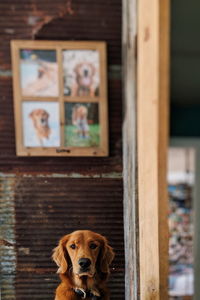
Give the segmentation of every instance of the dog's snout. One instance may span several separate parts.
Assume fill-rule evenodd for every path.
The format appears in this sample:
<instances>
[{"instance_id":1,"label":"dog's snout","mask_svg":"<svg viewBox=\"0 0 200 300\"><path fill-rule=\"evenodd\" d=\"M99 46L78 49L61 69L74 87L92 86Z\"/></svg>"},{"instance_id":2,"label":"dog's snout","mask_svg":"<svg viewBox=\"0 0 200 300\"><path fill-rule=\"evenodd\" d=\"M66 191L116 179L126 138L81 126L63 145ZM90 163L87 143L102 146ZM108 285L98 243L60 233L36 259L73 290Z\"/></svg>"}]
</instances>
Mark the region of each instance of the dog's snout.
<instances>
[{"instance_id":1,"label":"dog's snout","mask_svg":"<svg viewBox=\"0 0 200 300\"><path fill-rule=\"evenodd\" d=\"M87 69L84 69L84 76L88 76L88 72L89 73Z\"/></svg>"},{"instance_id":2,"label":"dog's snout","mask_svg":"<svg viewBox=\"0 0 200 300\"><path fill-rule=\"evenodd\" d=\"M91 264L91 260L87 258L83 258L79 259L78 263L82 269L87 269Z\"/></svg>"}]
</instances>

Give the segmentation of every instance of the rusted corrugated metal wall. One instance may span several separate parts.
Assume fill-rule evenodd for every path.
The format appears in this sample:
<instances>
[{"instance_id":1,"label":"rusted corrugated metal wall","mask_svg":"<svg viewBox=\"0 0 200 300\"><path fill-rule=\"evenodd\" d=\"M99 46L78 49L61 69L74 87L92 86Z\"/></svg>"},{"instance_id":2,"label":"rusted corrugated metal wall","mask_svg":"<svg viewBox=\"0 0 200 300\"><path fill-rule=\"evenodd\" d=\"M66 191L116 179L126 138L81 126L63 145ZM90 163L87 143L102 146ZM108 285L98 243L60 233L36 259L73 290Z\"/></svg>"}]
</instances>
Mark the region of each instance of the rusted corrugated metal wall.
<instances>
[{"instance_id":1,"label":"rusted corrugated metal wall","mask_svg":"<svg viewBox=\"0 0 200 300\"><path fill-rule=\"evenodd\" d=\"M1 91L0 98L0 199L1 235L0 239L1 255L0 269L1 273L0 282L2 300L49 299L53 299L54 290L59 281L55 265L51 260L51 252L62 235L77 229L91 229L107 236L117 255L112 267L112 272L110 282L112 299L124 300L124 274L122 180L121 133L122 119L121 78L120 74L121 66L121 0L103 0L99 1L89 0L77 0L71 1L55 0L1 0L0 5L0 87ZM108 66L109 80L108 84L109 92L110 156L106 158L17 158L15 154L15 146L12 91L12 72L11 68L9 43L11 39L104 40L108 43Z\"/></svg>"}]
</instances>

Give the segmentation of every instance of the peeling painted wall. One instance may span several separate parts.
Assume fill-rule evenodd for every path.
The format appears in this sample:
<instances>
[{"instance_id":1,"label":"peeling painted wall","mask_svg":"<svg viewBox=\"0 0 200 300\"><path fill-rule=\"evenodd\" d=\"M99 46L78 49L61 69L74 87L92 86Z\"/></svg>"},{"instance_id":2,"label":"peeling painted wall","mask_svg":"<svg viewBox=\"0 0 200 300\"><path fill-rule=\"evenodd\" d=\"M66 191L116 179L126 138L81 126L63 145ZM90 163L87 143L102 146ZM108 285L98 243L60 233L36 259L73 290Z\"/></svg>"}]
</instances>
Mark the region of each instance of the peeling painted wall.
<instances>
[{"instance_id":1,"label":"peeling painted wall","mask_svg":"<svg viewBox=\"0 0 200 300\"><path fill-rule=\"evenodd\" d=\"M15 209L14 202L15 180L15 176L11 176L7 177L2 176L4 177L0 177L0 279L1 295L0 299L10 300L15 299L15 285L16 263L16 251L15 244L16 246L15 227Z\"/></svg>"},{"instance_id":2,"label":"peeling painted wall","mask_svg":"<svg viewBox=\"0 0 200 300\"><path fill-rule=\"evenodd\" d=\"M39 299L48 300L53 299L54 290L59 281L55 266L51 260L51 252L61 235L76 229L82 229L86 228L97 231L107 236L116 252L116 258L113 264L110 283L112 299L119 300L124 299L124 254L123 249L122 160L121 134L122 118L121 73L121 0L103 0L99 1L89 0L56 1L50 0L1 0L0 5L0 86L1 90L0 101L0 218L1 222L0 241L1 276L0 280L2 300L18 300ZM10 57L10 43L12 39L72 40L105 40L108 45L108 80L110 153L109 157L101 158L95 157L87 158L15 157L15 138L12 89L12 71Z\"/></svg>"}]
</instances>

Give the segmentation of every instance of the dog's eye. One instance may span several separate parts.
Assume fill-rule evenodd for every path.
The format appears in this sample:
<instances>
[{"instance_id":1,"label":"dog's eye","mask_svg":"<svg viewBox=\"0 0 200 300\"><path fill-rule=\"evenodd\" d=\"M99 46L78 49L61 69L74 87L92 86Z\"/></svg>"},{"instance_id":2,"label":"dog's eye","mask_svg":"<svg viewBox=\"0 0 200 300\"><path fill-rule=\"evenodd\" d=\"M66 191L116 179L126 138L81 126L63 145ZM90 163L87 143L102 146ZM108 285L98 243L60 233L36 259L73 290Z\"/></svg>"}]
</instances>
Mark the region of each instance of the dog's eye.
<instances>
[{"instance_id":1,"label":"dog's eye","mask_svg":"<svg viewBox=\"0 0 200 300\"><path fill-rule=\"evenodd\" d=\"M90 246L91 249L93 249L97 248L97 245L93 243L91 243Z\"/></svg>"},{"instance_id":2,"label":"dog's eye","mask_svg":"<svg viewBox=\"0 0 200 300\"><path fill-rule=\"evenodd\" d=\"M69 246L71 247L69 248L75 249L77 247L75 246L77 245L73 244Z\"/></svg>"}]
</instances>

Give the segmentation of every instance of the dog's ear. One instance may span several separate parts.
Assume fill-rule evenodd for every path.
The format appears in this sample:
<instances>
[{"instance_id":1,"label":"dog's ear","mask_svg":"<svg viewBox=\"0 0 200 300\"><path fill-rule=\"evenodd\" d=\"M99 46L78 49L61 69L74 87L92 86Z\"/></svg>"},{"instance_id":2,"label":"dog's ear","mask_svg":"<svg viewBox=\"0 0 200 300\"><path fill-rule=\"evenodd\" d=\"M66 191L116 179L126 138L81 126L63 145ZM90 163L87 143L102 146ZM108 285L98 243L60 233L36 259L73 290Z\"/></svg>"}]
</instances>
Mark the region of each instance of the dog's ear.
<instances>
[{"instance_id":1,"label":"dog's ear","mask_svg":"<svg viewBox=\"0 0 200 300\"><path fill-rule=\"evenodd\" d=\"M68 255L67 253L66 244L69 238L69 235L67 235L60 239L58 246L53 250L52 260L53 259L59 268L58 267L57 273L59 273L63 274L67 271L68 267L67 256Z\"/></svg>"},{"instance_id":2,"label":"dog's ear","mask_svg":"<svg viewBox=\"0 0 200 300\"><path fill-rule=\"evenodd\" d=\"M74 71L77 75L79 71L79 69L82 65L82 63L77 64L74 68Z\"/></svg>"},{"instance_id":3,"label":"dog's ear","mask_svg":"<svg viewBox=\"0 0 200 300\"><path fill-rule=\"evenodd\" d=\"M106 238L104 237L102 237L102 248L100 252L100 269L102 273L109 273L109 267L114 258L115 255L112 248L108 245L108 242Z\"/></svg>"}]
</instances>

